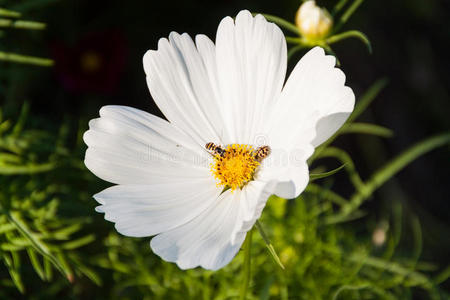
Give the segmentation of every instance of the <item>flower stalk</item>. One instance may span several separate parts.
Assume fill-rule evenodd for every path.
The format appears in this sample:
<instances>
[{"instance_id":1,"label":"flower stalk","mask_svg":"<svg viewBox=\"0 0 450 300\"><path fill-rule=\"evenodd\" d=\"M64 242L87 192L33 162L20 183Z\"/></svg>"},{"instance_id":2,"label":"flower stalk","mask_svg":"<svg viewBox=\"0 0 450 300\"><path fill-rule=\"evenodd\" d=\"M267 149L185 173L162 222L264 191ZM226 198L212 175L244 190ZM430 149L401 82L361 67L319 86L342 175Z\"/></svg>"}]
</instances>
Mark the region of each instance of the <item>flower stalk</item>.
<instances>
[{"instance_id":1,"label":"flower stalk","mask_svg":"<svg viewBox=\"0 0 450 300\"><path fill-rule=\"evenodd\" d=\"M243 277L243 280L241 288L239 300L245 300L247 295L248 287L250 282L251 274L251 250L252 236L253 230L250 230L247 235L243 245L244 251Z\"/></svg>"}]
</instances>

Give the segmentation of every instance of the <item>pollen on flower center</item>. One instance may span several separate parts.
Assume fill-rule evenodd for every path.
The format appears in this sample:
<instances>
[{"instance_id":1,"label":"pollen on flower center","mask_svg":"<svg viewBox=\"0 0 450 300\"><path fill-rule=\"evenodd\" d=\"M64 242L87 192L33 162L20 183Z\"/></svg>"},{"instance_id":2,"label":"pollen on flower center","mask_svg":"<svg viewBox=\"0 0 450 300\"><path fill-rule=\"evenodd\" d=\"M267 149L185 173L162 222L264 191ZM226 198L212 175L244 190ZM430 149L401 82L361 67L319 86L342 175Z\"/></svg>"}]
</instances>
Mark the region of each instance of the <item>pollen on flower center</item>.
<instances>
[{"instance_id":1,"label":"pollen on flower center","mask_svg":"<svg viewBox=\"0 0 450 300\"><path fill-rule=\"evenodd\" d=\"M211 170L215 178L219 181L218 185L230 188L232 191L243 186L252 179L256 169L260 164L260 163L255 156L255 151L252 146L236 144L232 144L227 146L223 151L217 152L214 156L214 160L211 166Z\"/></svg>"}]
</instances>

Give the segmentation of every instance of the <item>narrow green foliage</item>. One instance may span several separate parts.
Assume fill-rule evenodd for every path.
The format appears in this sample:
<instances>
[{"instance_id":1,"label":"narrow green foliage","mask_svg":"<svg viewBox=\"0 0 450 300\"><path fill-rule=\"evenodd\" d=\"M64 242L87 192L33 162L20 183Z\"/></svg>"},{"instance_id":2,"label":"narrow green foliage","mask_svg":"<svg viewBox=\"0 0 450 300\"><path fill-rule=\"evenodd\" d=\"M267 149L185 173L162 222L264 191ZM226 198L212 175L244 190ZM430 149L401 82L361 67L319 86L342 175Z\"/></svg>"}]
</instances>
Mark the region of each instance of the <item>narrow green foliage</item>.
<instances>
[{"instance_id":1,"label":"narrow green foliage","mask_svg":"<svg viewBox=\"0 0 450 300\"><path fill-rule=\"evenodd\" d=\"M0 247L5 253L2 257L9 270L11 280L20 291L24 291L19 267L14 262L14 258L25 257L26 265L31 267L40 279L46 281L53 280L53 267L67 280L73 280L75 275L96 279L95 272L89 267L82 264L75 264L69 257L77 250L95 241L95 235L91 233L79 235L90 219L84 218L72 218L58 217L60 210L60 202L57 197L65 197L63 193L73 193L72 189L64 188L66 178L77 171L67 172L67 168L71 168L73 159L68 155L69 151L64 151L65 145L63 141L67 135L63 131L58 135L53 136L47 132L27 129L27 123L29 107L26 103L22 108L20 115L15 123L8 120L1 122L11 124L0 133L0 175L0 184L2 188L0 195ZM37 178L33 177L38 171L41 175ZM66 168L58 175L52 173L59 173L62 167ZM12 260L9 259L7 252L11 253ZM61 184L57 184L58 180L63 180Z\"/></svg>"},{"instance_id":2,"label":"narrow green foliage","mask_svg":"<svg viewBox=\"0 0 450 300\"><path fill-rule=\"evenodd\" d=\"M345 164L344 164L339 167L327 172L321 173L310 173L309 178L310 176L310 182L311 182L318 179L325 178L331 176L335 174L343 168L345 167Z\"/></svg>"},{"instance_id":3,"label":"narrow green foliage","mask_svg":"<svg viewBox=\"0 0 450 300\"><path fill-rule=\"evenodd\" d=\"M31 248L27 248L27 253L29 257L31 263L34 269L38 275L41 279L41 280L45 281L46 279L43 267L39 261L39 258L35 251Z\"/></svg>"},{"instance_id":4,"label":"narrow green foliage","mask_svg":"<svg viewBox=\"0 0 450 300\"><path fill-rule=\"evenodd\" d=\"M244 255L243 276L242 283L240 292L239 297L240 300L245 300L247 297L247 293L251 278L251 256L252 236L253 232L251 229L247 234L246 238L243 245L244 249Z\"/></svg>"},{"instance_id":5,"label":"narrow green foliage","mask_svg":"<svg viewBox=\"0 0 450 300\"><path fill-rule=\"evenodd\" d=\"M433 283L437 285L444 282L445 281L450 278L450 265L446 267L446 268L433 278Z\"/></svg>"},{"instance_id":6,"label":"narrow green foliage","mask_svg":"<svg viewBox=\"0 0 450 300\"><path fill-rule=\"evenodd\" d=\"M43 30L47 27L45 23L30 21L22 20L16 20L4 19L0 18L0 28L13 28L17 29L34 30Z\"/></svg>"},{"instance_id":7,"label":"narrow green foliage","mask_svg":"<svg viewBox=\"0 0 450 300\"><path fill-rule=\"evenodd\" d=\"M25 288L17 265L13 263L12 255L13 257L15 252L11 252L11 256L5 253L0 253L3 258L3 262L4 262L8 269L8 271L14 284L17 288L22 294L25 292Z\"/></svg>"},{"instance_id":8,"label":"narrow green foliage","mask_svg":"<svg viewBox=\"0 0 450 300\"><path fill-rule=\"evenodd\" d=\"M278 256L275 250L275 249L266 234L260 222L257 220L255 224L265 243L268 250L275 262L279 265L281 269L285 269L285 268Z\"/></svg>"},{"instance_id":9,"label":"narrow green foliage","mask_svg":"<svg viewBox=\"0 0 450 300\"><path fill-rule=\"evenodd\" d=\"M334 16L341 11L346 4L347 4L348 0L339 0L335 5L332 11L332 15Z\"/></svg>"},{"instance_id":10,"label":"narrow green foliage","mask_svg":"<svg viewBox=\"0 0 450 300\"><path fill-rule=\"evenodd\" d=\"M318 158L332 157L338 159L342 163L344 168L347 172L350 180L353 184L357 190L364 189L364 184L359 174L356 169L355 165L349 154L343 150L335 147L328 147L323 150Z\"/></svg>"},{"instance_id":11,"label":"narrow green foliage","mask_svg":"<svg viewBox=\"0 0 450 300\"><path fill-rule=\"evenodd\" d=\"M21 14L17 12L0 8L0 29L2 29L0 32L0 37L6 36L7 32L11 31L15 29L26 30L30 31L42 30L46 29L46 24L41 22L32 21L26 20L21 20L15 19L21 17ZM26 64L45 67L49 67L54 65L53 60L45 58L38 57L30 55L26 55L12 52L0 51L0 61L15 63ZM31 3L32 1L27 2Z\"/></svg>"},{"instance_id":12,"label":"narrow green foliage","mask_svg":"<svg viewBox=\"0 0 450 300\"><path fill-rule=\"evenodd\" d=\"M54 62L50 59L42 58L31 56L24 55L13 53L11 53L0 51L0 61L4 61L17 63L34 65L38 66L47 67L53 66Z\"/></svg>"},{"instance_id":13,"label":"narrow green foliage","mask_svg":"<svg viewBox=\"0 0 450 300\"><path fill-rule=\"evenodd\" d=\"M2 8L0 8L0 17L17 18L21 16L21 14L20 13L15 11L9 10Z\"/></svg>"},{"instance_id":14,"label":"narrow green foliage","mask_svg":"<svg viewBox=\"0 0 450 300\"><path fill-rule=\"evenodd\" d=\"M372 47L370 41L365 34L359 31L355 30L351 30L342 33L336 34L327 38L326 40L326 44L330 45L341 41L350 38L356 38L362 41L366 46L370 54L371 52L372 54Z\"/></svg>"},{"instance_id":15,"label":"narrow green foliage","mask_svg":"<svg viewBox=\"0 0 450 300\"><path fill-rule=\"evenodd\" d=\"M363 123L352 123L345 125L342 127L341 134L347 134L351 133L364 134L373 135L386 138L390 138L394 135L393 131L385 127L373 124Z\"/></svg>"},{"instance_id":16,"label":"narrow green foliage","mask_svg":"<svg viewBox=\"0 0 450 300\"><path fill-rule=\"evenodd\" d=\"M365 0L355 0L341 16L336 23L334 30L335 32L339 30L349 19L357 9L362 3ZM346 4L344 3L345 4L341 6L343 6Z\"/></svg>"},{"instance_id":17,"label":"narrow green foliage","mask_svg":"<svg viewBox=\"0 0 450 300\"><path fill-rule=\"evenodd\" d=\"M297 35L300 35L300 33L298 29L295 24L289 22L283 19L276 16L271 15L267 14L262 14L267 20L276 24L282 28L287 30Z\"/></svg>"}]
</instances>

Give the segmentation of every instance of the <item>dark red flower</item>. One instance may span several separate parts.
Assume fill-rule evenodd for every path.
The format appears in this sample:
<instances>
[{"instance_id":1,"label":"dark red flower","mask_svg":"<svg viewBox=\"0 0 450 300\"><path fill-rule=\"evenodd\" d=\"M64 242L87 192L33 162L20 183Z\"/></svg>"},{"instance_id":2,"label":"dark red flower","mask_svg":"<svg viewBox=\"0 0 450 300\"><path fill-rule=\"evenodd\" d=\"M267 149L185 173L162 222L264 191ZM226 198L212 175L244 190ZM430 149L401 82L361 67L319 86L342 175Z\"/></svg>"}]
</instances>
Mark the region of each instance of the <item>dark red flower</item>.
<instances>
[{"instance_id":1,"label":"dark red flower","mask_svg":"<svg viewBox=\"0 0 450 300\"><path fill-rule=\"evenodd\" d=\"M119 31L111 30L104 32L92 33L80 39L75 45L71 46L59 41L52 43L51 48L55 64L55 68L58 78L66 89L75 92L89 92L112 93L116 88L125 65L125 61L127 49L125 39Z\"/></svg>"}]
</instances>

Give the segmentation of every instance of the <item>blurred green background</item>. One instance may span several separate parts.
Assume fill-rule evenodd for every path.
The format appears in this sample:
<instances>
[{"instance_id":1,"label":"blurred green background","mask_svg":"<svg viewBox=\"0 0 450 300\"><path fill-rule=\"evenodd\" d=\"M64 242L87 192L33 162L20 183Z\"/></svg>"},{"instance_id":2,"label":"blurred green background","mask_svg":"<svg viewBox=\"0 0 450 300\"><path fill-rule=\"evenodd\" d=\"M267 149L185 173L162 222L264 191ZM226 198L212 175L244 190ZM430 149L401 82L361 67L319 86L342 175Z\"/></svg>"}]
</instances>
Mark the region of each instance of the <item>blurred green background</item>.
<instances>
[{"instance_id":1,"label":"blurred green background","mask_svg":"<svg viewBox=\"0 0 450 300\"><path fill-rule=\"evenodd\" d=\"M150 238L134 239L121 237L101 215L94 212L95 202L91 196L109 185L90 174L82 163L85 147L81 139L89 119L97 117L100 107L107 104L127 105L161 115L148 93L141 58L147 49L156 49L158 39L172 32L203 33L214 39L218 23L225 15L235 16L240 9L276 15L292 22L301 1L272 1L266 0L166 1L0 0L0 7L21 12L24 19L47 23L47 29L34 31L4 28L0 36L0 50L54 59L55 67L44 67L0 61L0 103L3 117L0 121L0 171L0 199L3 209L0 220L0 299L234 299L239 291L242 258L240 253L229 266L215 273L201 270L182 271L152 254L148 244ZM354 188L347 172L340 172L314 186L300 198L287 202L283 199L272 198L261 219L286 269L282 270L274 263L256 232L250 299L449 299L450 281L450 193L448 188L450 164L448 145L433 151L418 159L376 191L361 207L361 215L338 224L330 224L325 221L337 208L325 194L331 190L346 199L351 196ZM343 135L332 144L343 149L350 155L362 179L366 180L383 164L420 140L450 130L450 57L448 51L450 32L450 2L433 0L389 1L373 1L365 0L342 30L356 29L365 33L372 43L373 53L369 54L362 42L350 39L332 46L358 101L374 82L387 83L370 106L358 120L384 126L395 131L390 139L367 135ZM340 166L336 159L328 158L314 163L312 167L322 171ZM9 170L7 166L12 154L20 158L11 164L26 167ZM318 1L318 5L332 9L336 1ZM301 56L297 55L290 63L290 70Z\"/></svg>"}]
</instances>

